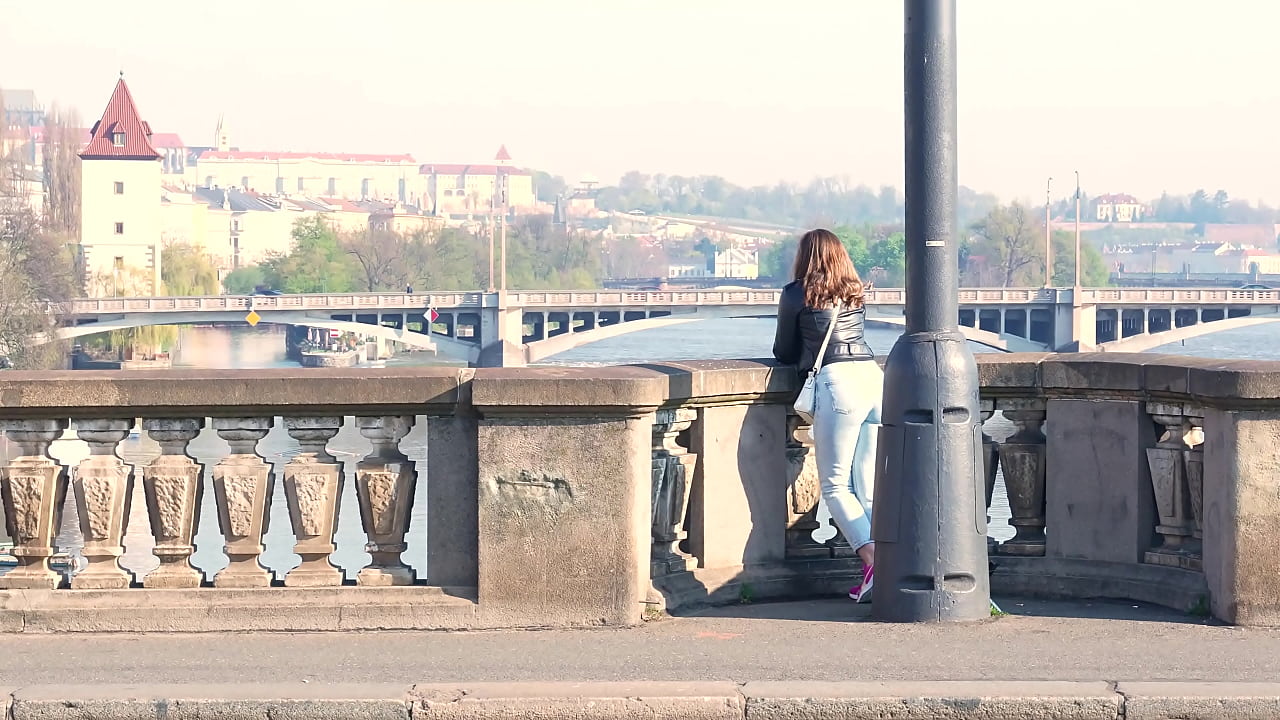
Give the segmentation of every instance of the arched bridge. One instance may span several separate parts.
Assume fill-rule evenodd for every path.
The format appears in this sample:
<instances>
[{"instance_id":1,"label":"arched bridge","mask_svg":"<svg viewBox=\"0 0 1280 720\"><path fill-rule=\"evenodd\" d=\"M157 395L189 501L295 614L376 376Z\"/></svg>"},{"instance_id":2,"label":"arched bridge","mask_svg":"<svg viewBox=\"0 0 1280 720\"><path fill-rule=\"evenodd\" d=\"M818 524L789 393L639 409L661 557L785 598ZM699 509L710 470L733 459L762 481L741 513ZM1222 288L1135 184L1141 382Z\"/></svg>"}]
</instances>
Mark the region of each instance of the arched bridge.
<instances>
[{"instance_id":1,"label":"arched bridge","mask_svg":"<svg viewBox=\"0 0 1280 720\"><path fill-rule=\"evenodd\" d=\"M713 318L772 317L775 313L780 290L633 291L386 293L80 299L57 308L68 318L58 337L71 338L112 330L153 325L243 323L253 311L261 322L355 331L383 340L436 351L477 366L510 366L536 362L574 347L631 332ZM1192 326L1280 312L1280 290L1082 289L1077 300L1070 289L964 289L960 291L960 325L967 338L989 347L1010 351L1082 348L1132 349L1140 343L1136 336L1161 335L1157 345L1179 339L1163 333ZM903 289L874 289L867 294L867 317L870 324L903 325L906 295Z\"/></svg>"}]
</instances>

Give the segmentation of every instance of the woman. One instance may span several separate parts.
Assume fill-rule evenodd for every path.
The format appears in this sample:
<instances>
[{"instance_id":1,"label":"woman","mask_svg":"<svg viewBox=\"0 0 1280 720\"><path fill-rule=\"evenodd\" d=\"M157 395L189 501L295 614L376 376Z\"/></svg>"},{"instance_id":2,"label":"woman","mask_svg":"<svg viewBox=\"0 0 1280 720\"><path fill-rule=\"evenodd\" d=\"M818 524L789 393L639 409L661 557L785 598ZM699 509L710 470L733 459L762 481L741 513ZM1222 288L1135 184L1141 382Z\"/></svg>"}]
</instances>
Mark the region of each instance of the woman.
<instances>
[{"instance_id":1,"label":"woman","mask_svg":"<svg viewBox=\"0 0 1280 720\"><path fill-rule=\"evenodd\" d=\"M823 497L836 525L864 563L863 582L849 593L858 603L869 598L873 583L874 553L870 517L884 376L864 338L864 285L838 237L826 229L814 229L800 239L793 272L794 280L783 289L778 311L774 355L782 363L794 365L806 376L815 366L817 353L831 324L835 323L815 384L816 405L813 424L817 468Z\"/></svg>"}]
</instances>

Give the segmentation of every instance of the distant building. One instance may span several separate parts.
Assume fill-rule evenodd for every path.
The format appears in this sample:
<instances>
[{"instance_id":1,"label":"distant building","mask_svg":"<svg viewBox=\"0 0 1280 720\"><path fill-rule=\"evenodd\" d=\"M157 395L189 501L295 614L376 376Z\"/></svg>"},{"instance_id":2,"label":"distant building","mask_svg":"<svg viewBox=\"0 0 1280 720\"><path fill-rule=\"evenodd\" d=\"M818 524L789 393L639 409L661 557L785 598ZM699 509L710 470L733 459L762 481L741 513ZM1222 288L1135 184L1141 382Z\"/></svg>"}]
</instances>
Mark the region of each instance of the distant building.
<instances>
[{"instance_id":1,"label":"distant building","mask_svg":"<svg viewBox=\"0 0 1280 720\"><path fill-rule=\"evenodd\" d=\"M31 127L40 126L45 123L46 114L44 108L38 103L35 92L30 90L0 88L0 97L3 101L4 126Z\"/></svg>"},{"instance_id":2,"label":"distant building","mask_svg":"<svg viewBox=\"0 0 1280 720\"><path fill-rule=\"evenodd\" d=\"M81 153L81 250L85 272L85 289L91 297L119 295L154 295L161 289L161 236L157 204L161 198L161 154L153 147L151 127L141 118L127 85L121 76L100 119L91 129L91 138Z\"/></svg>"},{"instance_id":3,"label":"distant building","mask_svg":"<svg viewBox=\"0 0 1280 720\"><path fill-rule=\"evenodd\" d=\"M1140 222L1145 212L1145 206L1133 196L1126 194L1107 194L1094 199L1095 216L1097 221L1102 222L1125 223Z\"/></svg>"},{"instance_id":4,"label":"distant building","mask_svg":"<svg viewBox=\"0 0 1280 720\"><path fill-rule=\"evenodd\" d=\"M511 157L503 145L496 155L494 164L459 164L427 163L420 166L420 173L425 181L425 205L433 209L435 214L446 217L487 215L492 210L502 205L502 198L498 195L499 181L505 175L507 192L506 203L515 213L527 213L536 210L536 199L532 171L510 165Z\"/></svg>"},{"instance_id":5,"label":"distant building","mask_svg":"<svg viewBox=\"0 0 1280 720\"><path fill-rule=\"evenodd\" d=\"M737 248L731 248L714 253L711 257L698 254L672 260L667 267L667 277L672 279L683 278L702 278L755 279L759 277L759 268L758 253Z\"/></svg>"}]
</instances>

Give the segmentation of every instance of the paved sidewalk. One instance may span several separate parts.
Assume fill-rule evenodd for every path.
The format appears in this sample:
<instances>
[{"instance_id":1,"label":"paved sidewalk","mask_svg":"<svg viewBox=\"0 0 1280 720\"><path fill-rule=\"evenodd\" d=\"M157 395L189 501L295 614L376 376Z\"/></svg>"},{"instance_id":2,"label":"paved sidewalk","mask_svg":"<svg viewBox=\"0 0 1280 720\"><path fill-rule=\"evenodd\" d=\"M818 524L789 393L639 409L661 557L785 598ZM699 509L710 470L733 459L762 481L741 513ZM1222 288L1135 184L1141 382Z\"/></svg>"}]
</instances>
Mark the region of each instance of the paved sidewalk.
<instances>
[{"instance_id":1,"label":"paved sidewalk","mask_svg":"<svg viewBox=\"0 0 1280 720\"><path fill-rule=\"evenodd\" d=\"M1280 679L1280 630L1231 628L1163 609L1114 602L1066 603L997 599L1009 616L969 625L930 626L884 625L864 621L870 609L842 599L714 608L690 617L663 619L634 629L476 632L423 632L98 635L94 634L0 635L0 685L12 688L47 684L320 683L473 683L491 681L849 681L946 680L1061 681L1275 681Z\"/></svg>"}]
</instances>

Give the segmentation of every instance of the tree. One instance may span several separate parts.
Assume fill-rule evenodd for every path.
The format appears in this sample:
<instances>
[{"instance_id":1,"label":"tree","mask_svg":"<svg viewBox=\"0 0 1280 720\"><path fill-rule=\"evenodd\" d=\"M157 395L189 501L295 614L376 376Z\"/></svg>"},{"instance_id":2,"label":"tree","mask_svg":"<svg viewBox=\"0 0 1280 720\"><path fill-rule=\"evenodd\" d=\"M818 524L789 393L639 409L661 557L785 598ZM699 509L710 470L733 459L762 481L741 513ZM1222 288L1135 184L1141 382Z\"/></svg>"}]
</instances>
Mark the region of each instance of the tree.
<instances>
[{"instance_id":1,"label":"tree","mask_svg":"<svg viewBox=\"0 0 1280 720\"><path fill-rule=\"evenodd\" d=\"M994 265L999 268L999 281L1005 287L1037 284L1035 274L1039 272L1039 279L1043 280L1044 255L1043 250L1043 228L1039 233L1026 207L1016 202L1006 206L998 206L989 212L984 219L973 225L977 248Z\"/></svg>"},{"instance_id":2,"label":"tree","mask_svg":"<svg viewBox=\"0 0 1280 720\"><path fill-rule=\"evenodd\" d=\"M535 170L533 180L537 201L553 204L568 188L568 184L562 176L555 175Z\"/></svg>"},{"instance_id":3,"label":"tree","mask_svg":"<svg viewBox=\"0 0 1280 720\"><path fill-rule=\"evenodd\" d=\"M176 296L204 296L218 294L220 287L217 269L208 254L188 243L169 243L162 249L162 281L166 293Z\"/></svg>"},{"instance_id":4,"label":"tree","mask_svg":"<svg viewBox=\"0 0 1280 720\"><path fill-rule=\"evenodd\" d=\"M45 222L50 232L69 238L78 238L80 231L81 198L80 185L80 164L79 153L83 138L79 115L73 110L62 110L55 105L46 115L43 156L45 187Z\"/></svg>"},{"instance_id":5,"label":"tree","mask_svg":"<svg viewBox=\"0 0 1280 720\"><path fill-rule=\"evenodd\" d=\"M236 269L229 273L223 280L223 284L227 292L231 294L240 294L247 295L253 293L255 289L266 284L267 276L265 269L260 265L255 265Z\"/></svg>"},{"instance_id":6,"label":"tree","mask_svg":"<svg viewBox=\"0 0 1280 720\"><path fill-rule=\"evenodd\" d=\"M901 287L905 285L905 234L901 232L896 232L874 244L869 255L869 263L871 267L867 274L869 280L875 274L883 274L876 282L893 287ZM877 268L881 273L875 273Z\"/></svg>"},{"instance_id":7,"label":"tree","mask_svg":"<svg viewBox=\"0 0 1280 720\"><path fill-rule=\"evenodd\" d=\"M34 211L23 202L0 198L0 354L14 367L32 369L61 367L64 361L66 349L62 343L53 342L37 345L30 340L41 335L48 337L55 333L60 312L59 304L73 297L75 288L74 268L68 248L42 226Z\"/></svg>"},{"instance_id":8,"label":"tree","mask_svg":"<svg viewBox=\"0 0 1280 720\"><path fill-rule=\"evenodd\" d=\"M1058 287L1072 286L1075 281L1075 242L1073 233L1065 231L1055 231L1052 235L1054 256L1053 267L1053 284ZM1081 268L1081 284L1086 287L1103 287L1110 284L1110 273L1105 261L1095 245L1087 240L1082 239L1081 246L1082 263ZM1040 264L1043 266L1043 257Z\"/></svg>"},{"instance_id":9,"label":"tree","mask_svg":"<svg viewBox=\"0 0 1280 720\"><path fill-rule=\"evenodd\" d=\"M340 246L336 232L319 216L297 220L292 231L293 245L290 254L273 256L263 263L266 284L287 293L318 293L327 292L340 293L355 292L360 286L361 269L358 262Z\"/></svg>"},{"instance_id":10,"label":"tree","mask_svg":"<svg viewBox=\"0 0 1280 720\"><path fill-rule=\"evenodd\" d=\"M427 242L425 233L417 237L386 230L369 229L364 231L343 235L340 239L340 244L344 251L356 259L363 276L365 288L371 292L379 290L400 290L411 284L417 275L418 268L411 267L409 261L413 244Z\"/></svg>"}]
</instances>

